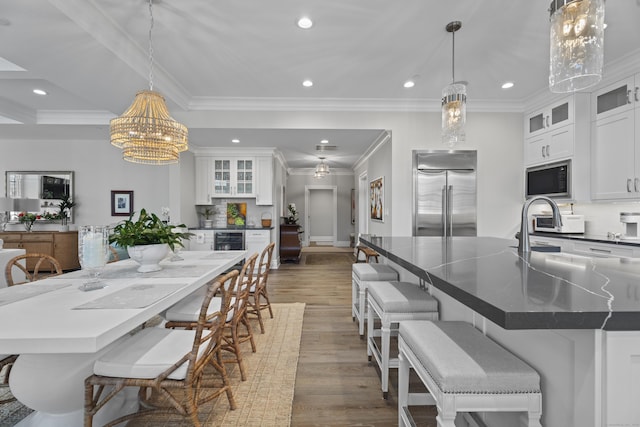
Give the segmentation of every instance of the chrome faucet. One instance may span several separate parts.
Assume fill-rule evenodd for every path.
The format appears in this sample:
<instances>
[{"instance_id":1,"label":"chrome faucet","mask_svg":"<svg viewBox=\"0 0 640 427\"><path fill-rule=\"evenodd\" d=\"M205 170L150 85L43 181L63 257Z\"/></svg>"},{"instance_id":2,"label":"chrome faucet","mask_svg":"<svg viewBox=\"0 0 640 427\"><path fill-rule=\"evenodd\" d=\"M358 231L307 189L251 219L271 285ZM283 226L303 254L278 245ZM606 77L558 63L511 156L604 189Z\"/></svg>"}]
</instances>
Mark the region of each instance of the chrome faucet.
<instances>
[{"instance_id":1,"label":"chrome faucet","mask_svg":"<svg viewBox=\"0 0 640 427\"><path fill-rule=\"evenodd\" d=\"M525 201L522 210L521 224L519 238L518 252L522 254L531 252L528 223L528 211L531 204L539 200L545 201L552 207L553 223L553 227L557 227L562 225L560 210L556 202L548 197L544 196L535 196Z\"/></svg>"}]
</instances>

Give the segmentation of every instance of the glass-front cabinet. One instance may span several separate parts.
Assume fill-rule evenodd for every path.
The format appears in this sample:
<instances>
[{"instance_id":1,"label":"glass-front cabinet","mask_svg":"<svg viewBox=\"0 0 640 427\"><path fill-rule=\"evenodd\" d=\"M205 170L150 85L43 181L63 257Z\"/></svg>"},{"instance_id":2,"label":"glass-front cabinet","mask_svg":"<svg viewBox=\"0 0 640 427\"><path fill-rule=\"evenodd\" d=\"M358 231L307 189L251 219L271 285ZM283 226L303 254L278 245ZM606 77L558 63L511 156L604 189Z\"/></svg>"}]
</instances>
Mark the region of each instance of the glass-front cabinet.
<instances>
[{"instance_id":1,"label":"glass-front cabinet","mask_svg":"<svg viewBox=\"0 0 640 427\"><path fill-rule=\"evenodd\" d=\"M566 125L572 124L574 120L574 108L573 104L575 101L573 97L570 97L527 115L525 119L525 138L526 138L553 130Z\"/></svg>"},{"instance_id":2,"label":"glass-front cabinet","mask_svg":"<svg viewBox=\"0 0 640 427\"><path fill-rule=\"evenodd\" d=\"M204 150L195 156L195 204L200 205L209 205L213 203L215 198L256 198L256 205L273 205L273 166L274 158L272 149L268 150L254 148L246 150L234 150L230 153L219 150ZM246 155L241 151L247 151Z\"/></svg>"},{"instance_id":3,"label":"glass-front cabinet","mask_svg":"<svg viewBox=\"0 0 640 427\"><path fill-rule=\"evenodd\" d=\"M241 158L219 159L217 158L213 160L213 196L246 197L254 196L255 192L254 187L254 168L255 160L252 158Z\"/></svg>"}]
</instances>

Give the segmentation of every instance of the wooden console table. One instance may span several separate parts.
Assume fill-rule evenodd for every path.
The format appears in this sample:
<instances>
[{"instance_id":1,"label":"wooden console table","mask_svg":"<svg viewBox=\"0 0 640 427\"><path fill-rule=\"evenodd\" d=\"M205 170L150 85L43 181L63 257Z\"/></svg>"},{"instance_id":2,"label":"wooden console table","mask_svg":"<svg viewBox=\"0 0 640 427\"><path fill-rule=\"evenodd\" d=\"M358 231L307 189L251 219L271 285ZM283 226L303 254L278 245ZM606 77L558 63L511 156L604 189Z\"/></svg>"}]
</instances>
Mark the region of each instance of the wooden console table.
<instances>
[{"instance_id":1,"label":"wooden console table","mask_svg":"<svg viewBox=\"0 0 640 427\"><path fill-rule=\"evenodd\" d=\"M301 245L299 233L300 231L300 226L296 224L291 225L287 224L280 224L280 248L279 252L280 258L280 262L289 261L293 261L297 263L300 261Z\"/></svg>"},{"instance_id":2,"label":"wooden console table","mask_svg":"<svg viewBox=\"0 0 640 427\"><path fill-rule=\"evenodd\" d=\"M4 240L4 248L9 249L23 249L28 253L43 253L54 257L59 261L63 270L72 270L80 268L78 256L78 231L72 231L61 232L55 231L38 231L28 232L10 231L8 232L0 232L0 238ZM36 261L27 261L27 268L33 270Z\"/></svg>"}]
</instances>

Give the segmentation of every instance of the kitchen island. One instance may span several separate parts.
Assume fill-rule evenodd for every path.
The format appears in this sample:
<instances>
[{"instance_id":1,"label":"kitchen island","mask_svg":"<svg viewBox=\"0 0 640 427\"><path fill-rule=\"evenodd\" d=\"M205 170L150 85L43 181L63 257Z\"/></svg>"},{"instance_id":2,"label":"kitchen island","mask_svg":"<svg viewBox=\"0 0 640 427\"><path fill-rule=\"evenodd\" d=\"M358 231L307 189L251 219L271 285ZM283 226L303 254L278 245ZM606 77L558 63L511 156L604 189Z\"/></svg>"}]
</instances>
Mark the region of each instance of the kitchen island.
<instances>
[{"instance_id":1,"label":"kitchen island","mask_svg":"<svg viewBox=\"0 0 640 427\"><path fill-rule=\"evenodd\" d=\"M533 252L524 257L517 253L517 241L486 237L378 237L362 236L361 242L377 251L400 269L402 280L416 281L416 276L439 301L442 320L463 320L471 323L536 369L541 375L543 398L543 426L640 426L640 411L637 404L640 394L640 260L623 258L591 258L567 253ZM487 425L510 426L518 424L519 414L486 414Z\"/></svg>"}]
</instances>

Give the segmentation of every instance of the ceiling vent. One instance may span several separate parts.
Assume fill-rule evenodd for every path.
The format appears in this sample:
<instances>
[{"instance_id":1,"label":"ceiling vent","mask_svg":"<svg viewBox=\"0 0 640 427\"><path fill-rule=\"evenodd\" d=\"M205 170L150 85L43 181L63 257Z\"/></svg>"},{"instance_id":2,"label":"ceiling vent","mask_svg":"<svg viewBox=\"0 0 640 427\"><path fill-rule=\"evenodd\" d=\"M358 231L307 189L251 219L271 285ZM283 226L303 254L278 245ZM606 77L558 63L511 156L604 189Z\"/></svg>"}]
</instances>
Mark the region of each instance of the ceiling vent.
<instances>
[{"instance_id":1,"label":"ceiling vent","mask_svg":"<svg viewBox=\"0 0 640 427\"><path fill-rule=\"evenodd\" d=\"M335 151L337 148L337 146L332 145L328 145L322 144L324 145L316 145L316 151L321 152L331 151Z\"/></svg>"}]
</instances>

